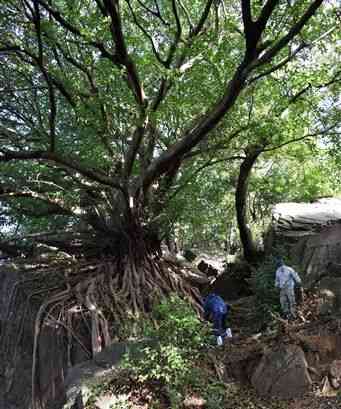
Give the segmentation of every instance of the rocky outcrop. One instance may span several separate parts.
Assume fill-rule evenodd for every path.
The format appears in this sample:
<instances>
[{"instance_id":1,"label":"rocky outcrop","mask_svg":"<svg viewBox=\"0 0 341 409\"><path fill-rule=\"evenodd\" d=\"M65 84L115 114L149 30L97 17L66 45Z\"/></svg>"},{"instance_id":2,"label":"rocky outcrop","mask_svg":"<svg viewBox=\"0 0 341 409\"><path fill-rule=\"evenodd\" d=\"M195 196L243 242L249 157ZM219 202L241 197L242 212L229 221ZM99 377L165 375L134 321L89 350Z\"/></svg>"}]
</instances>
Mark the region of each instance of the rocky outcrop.
<instances>
[{"instance_id":1,"label":"rocky outcrop","mask_svg":"<svg viewBox=\"0 0 341 409\"><path fill-rule=\"evenodd\" d=\"M114 377L121 369L121 364L123 357L127 354L134 357L138 357L142 354L145 347L155 347L156 343L152 341L141 341L139 342L117 342L105 348L92 359L75 366L69 370L68 374L65 380L65 398L58 402L56 408L71 409L83 409L87 402L91 394L92 389L98 384L103 383L106 379ZM108 395L108 399L104 399L103 406L111 399Z\"/></svg>"},{"instance_id":2,"label":"rocky outcrop","mask_svg":"<svg viewBox=\"0 0 341 409\"><path fill-rule=\"evenodd\" d=\"M224 271L212 282L209 288L209 291L214 292L220 295L227 301L233 301L241 299L241 298L250 296L252 293L249 280L251 276L251 268L249 264L240 262L231 264L227 264Z\"/></svg>"},{"instance_id":3,"label":"rocky outcrop","mask_svg":"<svg viewBox=\"0 0 341 409\"><path fill-rule=\"evenodd\" d=\"M331 263L336 263L341 264L341 199L329 198L324 199L320 199L312 203L282 203L278 204L273 208L272 215L272 228L267 241L267 248L271 247L275 244L287 247L292 258L299 267L303 276L306 286L310 286L319 281L320 277L327 274Z\"/></svg>"},{"instance_id":4,"label":"rocky outcrop","mask_svg":"<svg viewBox=\"0 0 341 409\"><path fill-rule=\"evenodd\" d=\"M334 360L331 365L329 370L329 374L331 385L336 389L340 388L341 384L341 360Z\"/></svg>"},{"instance_id":5,"label":"rocky outcrop","mask_svg":"<svg viewBox=\"0 0 341 409\"><path fill-rule=\"evenodd\" d=\"M318 287L323 291L326 299L326 305L322 307L321 312L335 311L340 312L341 300L341 199L331 198L317 200L312 203L281 203L276 205L272 212L272 227L268 236L266 248L270 250L277 245L281 248L285 248L291 260L303 279L304 288Z\"/></svg>"},{"instance_id":6,"label":"rocky outcrop","mask_svg":"<svg viewBox=\"0 0 341 409\"><path fill-rule=\"evenodd\" d=\"M34 327L28 310L25 313L25 304L22 297L17 305L11 302L14 291L16 291L17 283L20 279L20 275L18 270L14 264L0 264L0 358L1 362L0 371L0 408L13 409L26 409L29 405L30 399L32 362L30 354L33 344L32 336L28 336ZM27 336L23 339L19 335L23 333Z\"/></svg>"},{"instance_id":7,"label":"rocky outcrop","mask_svg":"<svg viewBox=\"0 0 341 409\"><path fill-rule=\"evenodd\" d=\"M198 269L209 277L217 277L218 275L218 270L208 263L201 259L197 266Z\"/></svg>"},{"instance_id":8,"label":"rocky outcrop","mask_svg":"<svg viewBox=\"0 0 341 409\"><path fill-rule=\"evenodd\" d=\"M319 311L322 315L334 313L341 314L341 278L328 277L324 277L321 281L319 285L321 299L322 303L321 303Z\"/></svg>"},{"instance_id":9,"label":"rocky outcrop","mask_svg":"<svg viewBox=\"0 0 341 409\"><path fill-rule=\"evenodd\" d=\"M280 203L275 206L272 211L273 219L273 226L276 233L282 236L293 237L299 237L310 235L313 233L319 232L324 228L341 221L341 199L333 198L322 198L310 203L296 203L292 202L288 203Z\"/></svg>"},{"instance_id":10,"label":"rocky outcrop","mask_svg":"<svg viewBox=\"0 0 341 409\"><path fill-rule=\"evenodd\" d=\"M20 285L25 277L25 271L29 270L32 266L26 259L20 259L11 263L1 264L0 269L0 357L1 361L0 374L0 409L27 409L31 406L32 377L34 334L35 316L39 308L29 286L29 279L27 287ZM68 366L74 362L73 355L77 355L78 345L74 344L69 354L65 344L65 328L47 320L41 329L37 350L36 369L35 395L41 407L45 409L54 409L56 399L63 396L63 386ZM71 362L67 362L68 354Z\"/></svg>"},{"instance_id":11,"label":"rocky outcrop","mask_svg":"<svg viewBox=\"0 0 341 409\"><path fill-rule=\"evenodd\" d=\"M266 352L254 372L251 380L252 384L261 396L272 396L286 399L299 397L305 394L309 389L312 383L310 376L308 372L308 367L303 350L298 345L285 345L281 344L277 349Z\"/></svg>"}]
</instances>

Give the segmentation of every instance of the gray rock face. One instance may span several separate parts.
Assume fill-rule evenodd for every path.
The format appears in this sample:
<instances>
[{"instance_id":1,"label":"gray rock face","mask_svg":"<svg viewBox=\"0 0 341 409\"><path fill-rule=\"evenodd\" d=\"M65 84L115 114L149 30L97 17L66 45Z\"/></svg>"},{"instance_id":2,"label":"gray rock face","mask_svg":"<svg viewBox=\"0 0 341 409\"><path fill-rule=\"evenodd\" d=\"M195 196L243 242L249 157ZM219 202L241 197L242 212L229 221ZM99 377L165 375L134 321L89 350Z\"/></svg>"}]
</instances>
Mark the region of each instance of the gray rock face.
<instances>
[{"instance_id":1,"label":"gray rock face","mask_svg":"<svg viewBox=\"0 0 341 409\"><path fill-rule=\"evenodd\" d=\"M309 235L315 231L319 231L321 228L329 226L334 223L341 221L341 199L333 198L326 198L322 199L319 199L312 203L297 203L293 202L289 203L280 203L275 206L272 211L275 230L282 235L291 236L302 236Z\"/></svg>"},{"instance_id":2,"label":"gray rock face","mask_svg":"<svg viewBox=\"0 0 341 409\"><path fill-rule=\"evenodd\" d=\"M321 279L326 276L341 277L341 199L328 198L318 200L312 203L281 203L275 206L272 212L272 229L267 241L267 248L272 248L273 244L285 245L289 250L290 255L301 276L305 287L312 287L318 285Z\"/></svg>"},{"instance_id":3,"label":"gray rock face","mask_svg":"<svg viewBox=\"0 0 341 409\"><path fill-rule=\"evenodd\" d=\"M16 263L7 263L0 265L0 358L2 364L0 368L0 409L26 409L30 407L31 401L32 350L33 350L34 319L38 306L28 297L29 291L25 291L18 285L24 274L21 270L23 260ZM41 406L47 409L53 408L55 398L63 394L63 384L66 366L66 351L63 340L63 328L56 328L52 326L43 326L41 332L38 348L38 354L37 367L39 375L36 385L37 393L41 401ZM18 296L12 299L13 294Z\"/></svg>"},{"instance_id":4,"label":"gray rock face","mask_svg":"<svg viewBox=\"0 0 341 409\"><path fill-rule=\"evenodd\" d=\"M341 377L341 360L334 360L331 365L330 367L329 374L331 383L334 388L337 389L340 387Z\"/></svg>"},{"instance_id":5,"label":"gray rock face","mask_svg":"<svg viewBox=\"0 0 341 409\"><path fill-rule=\"evenodd\" d=\"M326 277L321 280L320 287L320 293L323 299L323 303L320 308L320 313L325 314L332 313L341 314L341 278L330 277Z\"/></svg>"},{"instance_id":6,"label":"gray rock face","mask_svg":"<svg viewBox=\"0 0 341 409\"><path fill-rule=\"evenodd\" d=\"M299 397L308 391L312 383L307 368L308 367L303 350L298 345L281 345L275 350L269 351L265 353L252 376L251 382L257 391L261 396L272 396L286 399L291 398Z\"/></svg>"},{"instance_id":7,"label":"gray rock face","mask_svg":"<svg viewBox=\"0 0 341 409\"><path fill-rule=\"evenodd\" d=\"M30 400L31 366L31 360L29 352L32 348L32 337L27 336L24 342L19 343L19 336L20 320L24 313L23 307L24 303L10 307L10 301L15 288L16 283L20 278L16 266L8 263L1 263L0 268L0 358L1 362L0 371L0 409L23 409L29 407ZM27 314L23 323L23 330L30 328L30 318Z\"/></svg>"},{"instance_id":8,"label":"gray rock face","mask_svg":"<svg viewBox=\"0 0 341 409\"><path fill-rule=\"evenodd\" d=\"M77 365L70 369L65 380L65 390L66 400L63 399L57 403L56 409L83 409L91 393L91 388L96 384L101 382L108 377L113 376L119 371L123 357L128 353L135 357L141 356L143 348L147 347L155 347L156 343L152 341L142 341L140 342L117 342L105 348L95 356L93 360L89 360ZM103 405L107 403L106 399Z\"/></svg>"}]
</instances>

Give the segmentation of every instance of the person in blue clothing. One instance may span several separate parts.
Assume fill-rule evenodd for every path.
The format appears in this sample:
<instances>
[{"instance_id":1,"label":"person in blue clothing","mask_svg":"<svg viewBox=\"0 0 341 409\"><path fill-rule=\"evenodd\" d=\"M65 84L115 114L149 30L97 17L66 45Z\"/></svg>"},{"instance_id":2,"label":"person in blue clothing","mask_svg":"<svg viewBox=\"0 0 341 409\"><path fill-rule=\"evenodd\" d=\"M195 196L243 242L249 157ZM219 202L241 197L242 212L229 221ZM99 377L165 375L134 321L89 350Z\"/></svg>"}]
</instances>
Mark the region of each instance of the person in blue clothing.
<instances>
[{"instance_id":1,"label":"person in blue clothing","mask_svg":"<svg viewBox=\"0 0 341 409\"><path fill-rule=\"evenodd\" d=\"M214 293L212 293L205 297L203 301L204 315L204 319L213 321L213 326L214 334L217 338L217 344L222 346L223 340L226 336L230 336L230 330L227 326L226 320L230 309L230 305L226 303L220 296Z\"/></svg>"}]
</instances>

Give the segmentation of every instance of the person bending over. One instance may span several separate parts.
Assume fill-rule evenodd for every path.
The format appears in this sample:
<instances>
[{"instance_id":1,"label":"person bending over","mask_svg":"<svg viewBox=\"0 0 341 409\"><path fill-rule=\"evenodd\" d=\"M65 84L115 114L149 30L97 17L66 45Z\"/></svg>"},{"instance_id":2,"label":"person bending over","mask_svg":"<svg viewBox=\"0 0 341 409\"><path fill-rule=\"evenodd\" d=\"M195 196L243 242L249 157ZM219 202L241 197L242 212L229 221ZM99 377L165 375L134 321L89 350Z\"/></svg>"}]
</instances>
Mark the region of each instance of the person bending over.
<instances>
[{"instance_id":1,"label":"person bending over","mask_svg":"<svg viewBox=\"0 0 341 409\"><path fill-rule=\"evenodd\" d=\"M203 301L204 315L204 319L212 321L213 325L213 330L217 340L217 345L222 345L224 337L231 337L231 332L229 328L227 328L227 317L230 310L230 305L226 303L220 296L214 293L210 293Z\"/></svg>"}]
</instances>

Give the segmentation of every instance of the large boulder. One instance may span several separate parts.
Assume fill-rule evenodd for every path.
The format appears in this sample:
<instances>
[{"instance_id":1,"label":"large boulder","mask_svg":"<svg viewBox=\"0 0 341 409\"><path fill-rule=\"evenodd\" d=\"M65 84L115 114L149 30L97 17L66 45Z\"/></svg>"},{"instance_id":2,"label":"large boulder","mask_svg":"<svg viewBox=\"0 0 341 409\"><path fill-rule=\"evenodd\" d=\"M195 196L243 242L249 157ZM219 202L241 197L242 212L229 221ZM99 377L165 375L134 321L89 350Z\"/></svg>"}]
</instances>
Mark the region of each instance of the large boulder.
<instances>
[{"instance_id":1,"label":"large boulder","mask_svg":"<svg viewBox=\"0 0 341 409\"><path fill-rule=\"evenodd\" d=\"M197 266L198 270L202 272L208 276L209 277L217 277L218 275L218 270L211 265L212 264L207 263L203 260L201 260Z\"/></svg>"},{"instance_id":2,"label":"large boulder","mask_svg":"<svg viewBox=\"0 0 341 409\"><path fill-rule=\"evenodd\" d=\"M25 281L27 271L31 271L36 265L24 259L17 259L12 262L2 263L0 267L0 358L1 362L0 375L0 409L4 408L27 409L31 404L32 372L35 319L39 306L31 294L30 280ZM37 357L35 363L36 371L35 398L40 401L40 406L45 409L54 409L56 399L63 396L63 386L68 364L67 360L68 354L72 365L74 361L73 356L77 349L73 343L69 355L66 347L65 338L65 328L51 321L47 320L41 328L39 340L37 347ZM79 336L78 340L84 345L83 339Z\"/></svg>"},{"instance_id":3,"label":"large boulder","mask_svg":"<svg viewBox=\"0 0 341 409\"><path fill-rule=\"evenodd\" d=\"M234 301L239 299L245 297L252 295L252 290L250 286L249 280L251 276L251 268L249 264L242 262L238 262L234 263L225 265L225 271L216 278L211 284L209 288L209 292L214 292L222 296L225 300L230 301Z\"/></svg>"},{"instance_id":4,"label":"large boulder","mask_svg":"<svg viewBox=\"0 0 341 409\"><path fill-rule=\"evenodd\" d=\"M308 367L303 350L298 345L287 345L281 344L277 349L266 352L263 356L252 376L251 382L257 391L261 396L270 396L287 399L299 397L303 395L310 389L312 382L308 371Z\"/></svg>"},{"instance_id":5,"label":"large boulder","mask_svg":"<svg viewBox=\"0 0 341 409\"><path fill-rule=\"evenodd\" d=\"M324 277L321 281L319 286L321 298L322 303L320 307L320 313L323 314L335 313L339 315L341 314L341 277L335 278L337 277Z\"/></svg>"},{"instance_id":6,"label":"large boulder","mask_svg":"<svg viewBox=\"0 0 341 409\"><path fill-rule=\"evenodd\" d=\"M331 365L329 371L330 382L335 389L337 389L340 387L341 383L341 360L334 360Z\"/></svg>"},{"instance_id":7,"label":"large boulder","mask_svg":"<svg viewBox=\"0 0 341 409\"><path fill-rule=\"evenodd\" d=\"M114 377L118 372L122 371L122 360L126 354L136 358L142 358L146 347L155 348L157 344L156 341L145 340L137 342L117 342L105 348L92 359L76 365L70 369L65 380L65 395L61 395L61 399L56 402L56 409L83 409L92 393L93 388L107 380ZM102 399L101 403L103 408L108 405L114 402L114 397L108 396Z\"/></svg>"},{"instance_id":8,"label":"large boulder","mask_svg":"<svg viewBox=\"0 0 341 409\"><path fill-rule=\"evenodd\" d=\"M17 284L22 278L16 265L11 263L1 263L0 268L0 358L1 362L0 371L0 408L17 409L23 409L29 407L30 402L31 380L31 370L32 366L31 353L33 346L33 337L31 336L33 323L29 313L25 311L25 300L21 299L19 303L13 305L12 296L17 288ZM25 334L25 339L21 339L20 334Z\"/></svg>"},{"instance_id":9,"label":"large boulder","mask_svg":"<svg viewBox=\"0 0 341 409\"><path fill-rule=\"evenodd\" d=\"M318 286L322 278L328 276L341 277L341 199L331 198L324 198L311 203L281 203L274 206L272 213L272 227L269 232L266 242L266 249L271 252L273 248L277 245L282 248L286 248L291 259L301 275L305 287L310 288Z\"/></svg>"},{"instance_id":10,"label":"large boulder","mask_svg":"<svg viewBox=\"0 0 341 409\"><path fill-rule=\"evenodd\" d=\"M319 329L319 335L298 335L300 345L305 353L305 356L309 366L312 367L318 368L319 365L329 365L333 361L339 359L341 355L341 335L334 330L334 332L326 331L325 332L321 329Z\"/></svg>"}]
</instances>

